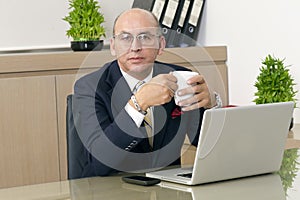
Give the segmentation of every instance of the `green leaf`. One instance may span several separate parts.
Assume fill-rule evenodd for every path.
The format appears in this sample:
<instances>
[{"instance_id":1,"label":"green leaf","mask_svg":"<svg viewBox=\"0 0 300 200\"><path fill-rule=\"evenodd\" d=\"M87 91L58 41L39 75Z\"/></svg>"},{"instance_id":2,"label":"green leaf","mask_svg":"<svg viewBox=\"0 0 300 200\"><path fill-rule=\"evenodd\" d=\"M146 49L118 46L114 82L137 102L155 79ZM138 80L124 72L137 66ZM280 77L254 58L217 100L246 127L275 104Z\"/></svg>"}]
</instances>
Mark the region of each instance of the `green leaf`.
<instances>
[{"instance_id":1,"label":"green leaf","mask_svg":"<svg viewBox=\"0 0 300 200\"><path fill-rule=\"evenodd\" d=\"M75 41L92 39L90 40L99 40L101 36L106 37L105 33L105 29L102 25L104 18L103 14L99 12L100 7L97 0L69 0L69 11L70 9L69 15L62 19L70 24L70 29L66 31L66 35L73 38Z\"/></svg>"}]
</instances>

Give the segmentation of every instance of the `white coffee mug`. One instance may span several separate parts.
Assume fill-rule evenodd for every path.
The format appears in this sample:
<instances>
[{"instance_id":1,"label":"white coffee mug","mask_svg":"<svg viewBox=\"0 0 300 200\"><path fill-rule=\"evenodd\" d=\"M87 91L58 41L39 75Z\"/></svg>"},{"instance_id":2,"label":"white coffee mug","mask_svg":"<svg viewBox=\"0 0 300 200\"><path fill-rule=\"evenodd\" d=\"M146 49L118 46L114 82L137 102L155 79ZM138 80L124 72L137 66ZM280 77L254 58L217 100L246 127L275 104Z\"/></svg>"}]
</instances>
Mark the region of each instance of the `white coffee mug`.
<instances>
[{"instance_id":1,"label":"white coffee mug","mask_svg":"<svg viewBox=\"0 0 300 200\"><path fill-rule=\"evenodd\" d=\"M193 94L189 94L182 96L180 96L177 94L179 90L189 87L191 86L188 83L187 85L187 80L196 75L198 75L198 73L197 72L187 71L174 71L173 74L177 79L178 88L175 92L174 98L175 100L175 102L178 106L178 102L185 99L189 98L193 96Z\"/></svg>"}]
</instances>

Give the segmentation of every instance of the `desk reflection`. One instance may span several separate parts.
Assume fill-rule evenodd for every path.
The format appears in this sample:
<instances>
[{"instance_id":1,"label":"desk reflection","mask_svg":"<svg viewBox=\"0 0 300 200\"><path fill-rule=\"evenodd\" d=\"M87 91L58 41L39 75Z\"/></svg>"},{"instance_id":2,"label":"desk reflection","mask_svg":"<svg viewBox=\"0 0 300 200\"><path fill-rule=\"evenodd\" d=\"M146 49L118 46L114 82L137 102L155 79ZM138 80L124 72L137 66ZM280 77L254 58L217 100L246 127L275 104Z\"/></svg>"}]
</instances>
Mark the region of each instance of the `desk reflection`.
<instances>
[{"instance_id":1,"label":"desk reflection","mask_svg":"<svg viewBox=\"0 0 300 200\"><path fill-rule=\"evenodd\" d=\"M222 199L239 200L274 200L285 200L285 194L279 174L266 174L268 175L263 175L226 181L215 183L207 184L196 186L186 186L165 182L161 182L161 187L180 191L189 192L193 200L203 199L208 200Z\"/></svg>"},{"instance_id":2,"label":"desk reflection","mask_svg":"<svg viewBox=\"0 0 300 200\"><path fill-rule=\"evenodd\" d=\"M149 187L134 185L122 182L120 177L109 178L111 179L107 182L104 178L87 179L72 181L70 181L70 192L72 200L120 199L127 200L137 199L141 200L145 199L150 200L164 200L168 199L193 200L203 199L208 200L222 199L239 200L270 200L285 200L285 194L279 174L268 174L259 176L220 182L195 186L187 186L166 182L162 182L158 185Z\"/></svg>"},{"instance_id":3,"label":"desk reflection","mask_svg":"<svg viewBox=\"0 0 300 200\"><path fill-rule=\"evenodd\" d=\"M182 185L163 182L159 185L148 187L141 186L125 183L121 180L121 176L98 177L78 179L77 180L63 181L48 183L0 189L0 199L11 200L89 200L100 200L104 199L113 200L119 199L126 200L138 199L139 200L153 200L157 199L164 200L174 200L178 199L183 200L197 199L216 200L220 199L224 200L228 199L233 200L237 199L242 200L254 199L257 200L266 200L270 199L274 200L299 200L300 194L299 187L300 189L299 157L300 153L298 149L290 149L285 151L282 167L278 173L245 178L208 184L206 184L190 187Z\"/></svg>"}]
</instances>

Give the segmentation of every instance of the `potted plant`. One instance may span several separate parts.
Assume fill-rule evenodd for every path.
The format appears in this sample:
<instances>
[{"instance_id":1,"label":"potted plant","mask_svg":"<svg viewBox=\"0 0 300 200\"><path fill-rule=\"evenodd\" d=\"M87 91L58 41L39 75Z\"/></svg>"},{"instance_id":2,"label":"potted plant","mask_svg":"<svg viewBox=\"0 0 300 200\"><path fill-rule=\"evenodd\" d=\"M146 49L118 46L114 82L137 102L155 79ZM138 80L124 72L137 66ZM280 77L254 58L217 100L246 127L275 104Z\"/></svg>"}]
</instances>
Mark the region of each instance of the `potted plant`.
<instances>
[{"instance_id":1,"label":"potted plant","mask_svg":"<svg viewBox=\"0 0 300 200\"><path fill-rule=\"evenodd\" d=\"M264 65L260 69L260 73L255 84L257 91L254 96L258 97L253 101L257 104L260 104L278 102L282 102L293 101L296 108L296 101L295 96L297 92L293 87L295 85L294 80L290 75L288 67L284 65L284 59L281 60L270 55L268 55L262 63ZM290 130L293 126L293 117L291 120Z\"/></svg>"},{"instance_id":2,"label":"potted plant","mask_svg":"<svg viewBox=\"0 0 300 200\"><path fill-rule=\"evenodd\" d=\"M296 108L296 100L295 98L297 91L294 90L293 86L295 85L294 80L290 75L288 67L284 65L284 59L281 60L270 55L268 55L262 63L263 65L260 69L260 73L257 78L255 85L257 91L255 94L256 97L254 101L257 104L292 101L294 102ZM298 157L299 157L297 149L285 149L280 171L278 173L281 177L281 178L285 193L291 187L298 171L297 164ZM293 128L293 119L292 117L291 122L289 129Z\"/></svg>"},{"instance_id":3,"label":"potted plant","mask_svg":"<svg viewBox=\"0 0 300 200\"><path fill-rule=\"evenodd\" d=\"M101 37L105 37L105 28L101 25L104 21L104 16L99 11L100 7L97 0L69 0L70 10L69 14L62 19L68 22L70 26L70 30L67 30L66 35L73 38L73 41L71 41L71 47L74 51L78 51L83 50L83 51L96 50L101 50L103 46L103 40L100 40Z\"/></svg>"}]
</instances>

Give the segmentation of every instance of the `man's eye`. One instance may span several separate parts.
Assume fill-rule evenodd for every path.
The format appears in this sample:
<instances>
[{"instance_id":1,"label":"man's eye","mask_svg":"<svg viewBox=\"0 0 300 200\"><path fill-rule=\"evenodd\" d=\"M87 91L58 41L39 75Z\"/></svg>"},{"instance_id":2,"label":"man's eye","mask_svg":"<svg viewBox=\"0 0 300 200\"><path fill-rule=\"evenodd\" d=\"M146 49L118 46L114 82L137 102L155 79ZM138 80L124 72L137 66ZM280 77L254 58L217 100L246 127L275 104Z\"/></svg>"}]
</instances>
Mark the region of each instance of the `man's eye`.
<instances>
[{"instance_id":1,"label":"man's eye","mask_svg":"<svg viewBox=\"0 0 300 200\"><path fill-rule=\"evenodd\" d=\"M151 40L151 36L147 34L142 34L138 36L139 40L145 40L143 41Z\"/></svg>"},{"instance_id":2,"label":"man's eye","mask_svg":"<svg viewBox=\"0 0 300 200\"><path fill-rule=\"evenodd\" d=\"M132 36L128 34L124 34L126 35L121 35L120 39L123 41L131 41L132 40Z\"/></svg>"}]
</instances>

